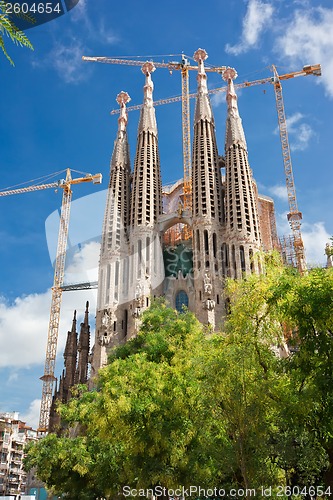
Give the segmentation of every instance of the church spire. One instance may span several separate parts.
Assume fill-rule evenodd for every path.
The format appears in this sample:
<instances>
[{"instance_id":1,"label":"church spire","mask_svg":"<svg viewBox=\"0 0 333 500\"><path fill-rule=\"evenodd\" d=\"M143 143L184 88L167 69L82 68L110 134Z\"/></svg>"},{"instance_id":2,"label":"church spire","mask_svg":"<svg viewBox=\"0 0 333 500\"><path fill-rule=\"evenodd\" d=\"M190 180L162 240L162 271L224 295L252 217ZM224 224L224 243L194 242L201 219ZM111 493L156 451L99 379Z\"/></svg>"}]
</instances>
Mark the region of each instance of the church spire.
<instances>
[{"instance_id":1,"label":"church spire","mask_svg":"<svg viewBox=\"0 0 333 500\"><path fill-rule=\"evenodd\" d=\"M104 219L102 239L101 257L111 252L120 247L127 242L127 236L126 234L129 222L130 182L130 165L129 148L126 128L128 119L126 109L126 103L130 101L130 97L126 92L122 91L117 95L117 101L120 106L120 116L118 120L118 129L110 165L110 177L107 198L107 202Z\"/></svg>"},{"instance_id":2,"label":"church spire","mask_svg":"<svg viewBox=\"0 0 333 500\"><path fill-rule=\"evenodd\" d=\"M206 51L202 49L198 49L194 54L194 58L198 63L198 73L197 77L198 85L198 90L196 103L194 127L194 134L192 158L193 211L193 217L200 216L211 217L222 223L221 189L222 189L220 170L218 166L218 158L214 122L213 115L207 89L207 77L204 66L204 61L208 56Z\"/></svg>"},{"instance_id":3,"label":"church spire","mask_svg":"<svg viewBox=\"0 0 333 500\"><path fill-rule=\"evenodd\" d=\"M126 105L130 100L130 96L122 90L117 96L117 101L120 107L120 113L116 138L110 164L110 178L107 195L103 227L98 280L98 291L94 355L92 361L92 376L94 376L96 367L106 364L105 339L111 340L111 320L118 305L126 302L128 291L126 284L128 280L128 257L129 249L128 242L129 234L130 212L131 171L128 139L127 134L127 124L128 120ZM80 352L80 365L77 376L78 381L83 384L86 379L86 363L89 347L88 335L89 337L88 312L86 307L85 321L81 326L80 340L83 332L87 332L84 336L86 349ZM116 325L126 325L122 318L119 322L112 320L112 334L115 335ZM120 339L124 337L124 332L119 332ZM83 349L83 341L79 340ZM105 318L109 318L106 322Z\"/></svg>"},{"instance_id":4,"label":"church spire","mask_svg":"<svg viewBox=\"0 0 333 500\"><path fill-rule=\"evenodd\" d=\"M133 185L131 203L131 224L132 228L139 226L153 227L157 222L157 218L162 212L162 191L160 171L160 167L155 110L153 106L153 90L154 86L151 77L151 73L156 70L152 62L146 62L142 67L142 71L145 76L144 95L144 102L141 111L138 129L138 137L133 178Z\"/></svg>"},{"instance_id":5,"label":"church spire","mask_svg":"<svg viewBox=\"0 0 333 500\"><path fill-rule=\"evenodd\" d=\"M83 323L81 323L80 327L80 333L78 345L78 358L77 373L77 377L76 383L83 384L87 382L88 365L88 361L90 344L90 336L89 313L89 303L87 300L86 305L85 314Z\"/></svg>"},{"instance_id":6,"label":"church spire","mask_svg":"<svg viewBox=\"0 0 333 500\"><path fill-rule=\"evenodd\" d=\"M63 388L65 397L67 396L67 392L72 385L74 384L76 367L77 355L77 335L76 326L77 322L76 317L76 309L74 312L71 331L68 331L67 335L66 346L64 352L64 367L65 367L63 379Z\"/></svg>"},{"instance_id":7,"label":"church spire","mask_svg":"<svg viewBox=\"0 0 333 500\"><path fill-rule=\"evenodd\" d=\"M199 121L203 119L207 120L214 123L214 121L209 98L208 94L207 79L207 75L205 71L204 62L208 57L207 52L203 49L199 48L194 54L193 58L198 64L198 72L197 79L198 85L196 106L195 115L195 124Z\"/></svg>"},{"instance_id":8,"label":"church spire","mask_svg":"<svg viewBox=\"0 0 333 500\"><path fill-rule=\"evenodd\" d=\"M248 160L247 146L241 119L239 114L236 95L233 82L237 75L236 71L232 68L227 68L223 74L224 80L228 82L226 98L228 108L227 113L225 145L226 186L225 219L225 236L226 240L223 246L223 273L234 278L240 278L243 273L258 272L259 268L252 256L261 248L261 242L257 202L257 191Z\"/></svg>"},{"instance_id":9,"label":"church spire","mask_svg":"<svg viewBox=\"0 0 333 500\"><path fill-rule=\"evenodd\" d=\"M152 80L151 75L156 69L152 62L146 62L142 67L142 72L145 76L144 95L144 100L143 107L141 110L139 123L138 128L138 135L144 131L148 131L152 133L157 136L157 127L155 114L155 110L153 106L153 95L154 85Z\"/></svg>"},{"instance_id":10,"label":"church spire","mask_svg":"<svg viewBox=\"0 0 333 500\"><path fill-rule=\"evenodd\" d=\"M215 297L219 294L220 284L218 277L218 268L219 264L218 257L219 240L222 227L223 214L222 199L222 182L218 159L214 120L208 93L207 80L204 63L208 56L205 50L199 48L193 55L198 64L198 73L197 77L198 87L194 124L194 133L192 153L192 180L193 192L192 206L193 234L193 264L195 280L195 294L196 308L199 320L214 327L216 313L222 314L221 303L216 304Z\"/></svg>"},{"instance_id":11,"label":"church spire","mask_svg":"<svg viewBox=\"0 0 333 500\"><path fill-rule=\"evenodd\" d=\"M223 74L223 78L228 84L226 95L226 99L228 108L227 114L226 135L226 146L227 150L232 144L237 144L241 145L244 149L248 149L247 148L245 137L241 119L239 114L237 102L237 96L234 87L233 80L237 77L237 73L235 69L228 67Z\"/></svg>"}]
</instances>

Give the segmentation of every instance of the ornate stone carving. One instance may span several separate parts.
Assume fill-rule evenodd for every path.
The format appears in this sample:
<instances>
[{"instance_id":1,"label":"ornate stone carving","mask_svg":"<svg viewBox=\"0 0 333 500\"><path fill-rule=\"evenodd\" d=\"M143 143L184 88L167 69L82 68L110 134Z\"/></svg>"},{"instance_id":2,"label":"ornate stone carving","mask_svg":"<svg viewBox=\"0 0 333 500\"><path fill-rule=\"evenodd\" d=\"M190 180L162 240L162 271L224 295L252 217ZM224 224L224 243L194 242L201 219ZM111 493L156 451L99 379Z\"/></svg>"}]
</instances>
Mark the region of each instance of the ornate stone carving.
<instances>
[{"instance_id":1,"label":"ornate stone carving","mask_svg":"<svg viewBox=\"0 0 333 500\"><path fill-rule=\"evenodd\" d=\"M109 345L109 344L111 340L111 334L110 334L105 331L101 336L100 334L98 341L100 346L105 346Z\"/></svg>"},{"instance_id":2,"label":"ornate stone carving","mask_svg":"<svg viewBox=\"0 0 333 500\"><path fill-rule=\"evenodd\" d=\"M208 272L205 272L204 281L204 290L205 294L206 294L210 295L212 292L212 287L211 280L210 276Z\"/></svg>"},{"instance_id":3,"label":"ornate stone carving","mask_svg":"<svg viewBox=\"0 0 333 500\"><path fill-rule=\"evenodd\" d=\"M141 308L139 307L137 307L133 309L132 315L134 318L138 318L141 317L142 313Z\"/></svg>"},{"instance_id":4,"label":"ornate stone carving","mask_svg":"<svg viewBox=\"0 0 333 500\"><path fill-rule=\"evenodd\" d=\"M107 311L105 311L101 321L103 326L105 326L107 328L110 323L110 319L111 320L110 316Z\"/></svg>"},{"instance_id":5,"label":"ornate stone carving","mask_svg":"<svg viewBox=\"0 0 333 500\"><path fill-rule=\"evenodd\" d=\"M204 309L211 311L215 309L215 300L211 299L206 299L203 304Z\"/></svg>"}]
</instances>

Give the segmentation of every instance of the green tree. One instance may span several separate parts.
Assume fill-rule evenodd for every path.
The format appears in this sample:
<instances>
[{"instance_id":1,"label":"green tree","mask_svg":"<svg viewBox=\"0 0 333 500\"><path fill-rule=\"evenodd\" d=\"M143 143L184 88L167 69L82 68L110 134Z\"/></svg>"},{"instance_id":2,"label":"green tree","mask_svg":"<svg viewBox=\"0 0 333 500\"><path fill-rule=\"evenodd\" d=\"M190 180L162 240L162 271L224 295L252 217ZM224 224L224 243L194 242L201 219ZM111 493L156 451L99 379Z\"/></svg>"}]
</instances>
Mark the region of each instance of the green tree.
<instances>
[{"instance_id":1,"label":"green tree","mask_svg":"<svg viewBox=\"0 0 333 500\"><path fill-rule=\"evenodd\" d=\"M293 269L282 267L273 255L266 257L266 275L258 277L252 277L241 282L229 282L229 289L232 299L232 313L226 328L243 335L250 332L260 343L270 338L273 346L272 333L281 339L287 338L292 354L277 361L276 374L283 388L280 392L278 410L274 418L275 430L271 436L271 455L279 467L284 470L287 484L300 486L326 483L333 487L331 476L332 466L332 420L333 416L332 393L333 381L332 360L333 338L332 334L333 276L333 269L314 269L302 276ZM261 348L257 353L262 357Z\"/></svg>"},{"instance_id":2,"label":"green tree","mask_svg":"<svg viewBox=\"0 0 333 500\"><path fill-rule=\"evenodd\" d=\"M49 437L39 443L28 454L27 467L37 467L38 476L57 492L64 491L69 492L77 489L77 475L82 473L82 487L93 483L97 493L109 498L127 485L136 488L150 488L159 485L169 488L194 485L208 488L214 485L256 487L265 481L278 483L279 477L277 469L267 455L267 435L271 424L268 412L267 380L262 377L263 370L254 346L225 335L205 335L202 327L191 313L180 314L158 301L145 313L141 331L137 338L115 350L107 367L99 372L97 391L84 394L60 409L62 416L71 428L78 424L80 429L79 443L85 446L83 467L77 453L77 441L66 437L59 438ZM61 451L66 448L70 460L62 464ZM264 355L275 363L275 355L267 348ZM43 467L46 459L49 466Z\"/></svg>"},{"instance_id":3,"label":"green tree","mask_svg":"<svg viewBox=\"0 0 333 500\"><path fill-rule=\"evenodd\" d=\"M231 309L222 334L208 334L190 312L179 314L159 300L144 314L141 331L137 337L114 351L110 357L110 364L99 372L96 389L90 392L79 389L76 397L60 409L63 420L68 426L68 434L61 437L49 436L32 447L26 460L27 467L36 467L38 476L57 493L64 492L72 499L75 491L88 496L111 498L127 485L133 488L151 488L159 484L169 489L182 486L258 488L262 485L290 485L305 486L329 484L328 470L332 447L333 404L332 387L332 334L333 270L314 270L303 276L296 271L283 267L275 255L266 257L266 274L229 282L226 291L230 299ZM295 352L287 356L285 337Z\"/></svg>"},{"instance_id":4,"label":"green tree","mask_svg":"<svg viewBox=\"0 0 333 500\"><path fill-rule=\"evenodd\" d=\"M5 46L4 35L10 38L14 44L27 47L33 50L33 46L24 32L17 27L10 17L8 13L8 9L12 4L4 0L0 0L0 46L5 56L12 65L14 65L14 63L7 51ZM17 14L18 17L22 16L26 19L33 23L35 20L26 14Z\"/></svg>"}]
</instances>

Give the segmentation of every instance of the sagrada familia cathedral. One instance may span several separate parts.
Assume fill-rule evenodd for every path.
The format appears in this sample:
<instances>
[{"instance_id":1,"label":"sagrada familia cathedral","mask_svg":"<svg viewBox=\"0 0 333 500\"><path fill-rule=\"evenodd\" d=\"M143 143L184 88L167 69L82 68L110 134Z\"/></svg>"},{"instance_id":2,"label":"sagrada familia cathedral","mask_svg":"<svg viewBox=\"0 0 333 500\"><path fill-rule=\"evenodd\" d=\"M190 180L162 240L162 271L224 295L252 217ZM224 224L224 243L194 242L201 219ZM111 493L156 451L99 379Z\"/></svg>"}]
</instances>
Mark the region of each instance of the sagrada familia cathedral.
<instances>
[{"instance_id":1,"label":"sagrada familia cathedral","mask_svg":"<svg viewBox=\"0 0 333 500\"><path fill-rule=\"evenodd\" d=\"M214 118L208 92L204 62L207 56L204 50L198 49L193 56L198 65L196 101L192 153L192 201L190 210L184 207L184 182L180 180L172 186L162 187L158 141L158 132L153 101L153 63L147 61L141 69L145 77L143 105L139 121L136 151L133 174L131 168L126 127L128 118L125 108L130 96L122 91L117 98L120 108L117 135L111 160L110 176L102 235L98 283L98 298L94 346L90 355L91 379L106 362L110 349L136 335L139 329L142 312L148 307L154 297L164 296L170 305L180 311L185 305L203 324L209 324L213 330L221 327L228 309L228 299L224 294L225 278L241 278L244 274L261 273L260 251L273 249L277 240L273 199L259 194L249 165L247 146L233 81L237 75L234 69L228 68L222 73L227 85L226 94L227 110L224 153L218 151ZM87 310L82 326L79 345L75 325L69 333L65 353L65 369L54 399L67 399L70 394L70 386L77 382L85 383L87 379L89 340L81 333L89 331Z\"/></svg>"}]
</instances>

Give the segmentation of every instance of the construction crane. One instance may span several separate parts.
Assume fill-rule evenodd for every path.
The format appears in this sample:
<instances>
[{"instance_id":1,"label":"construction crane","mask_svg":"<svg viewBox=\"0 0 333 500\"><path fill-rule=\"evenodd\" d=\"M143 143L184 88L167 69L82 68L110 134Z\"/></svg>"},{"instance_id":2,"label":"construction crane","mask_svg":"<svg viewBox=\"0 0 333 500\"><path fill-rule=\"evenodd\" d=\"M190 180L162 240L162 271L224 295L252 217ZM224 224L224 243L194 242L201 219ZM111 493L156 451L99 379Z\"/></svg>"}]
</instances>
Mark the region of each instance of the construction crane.
<instances>
[{"instance_id":1,"label":"construction crane","mask_svg":"<svg viewBox=\"0 0 333 500\"><path fill-rule=\"evenodd\" d=\"M306 272L306 263L303 239L301 233L301 226L302 214L298 209L291 157L287 128L287 122L285 114L283 97L282 92L281 77L279 76L275 66L272 66L274 77L274 86L278 119L279 130L281 142L284 167L289 208L289 212L287 216L292 232L294 249L295 251L297 267L300 273ZM305 66L303 69L305 75L312 74L319 76L321 75L320 65L314 66ZM297 75L289 74L289 78L296 76L301 76L299 71Z\"/></svg>"},{"instance_id":2,"label":"construction crane","mask_svg":"<svg viewBox=\"0 0 333 500\"><path fill-rule=\"evenodd\" d=\"M279 80L285 80L296 77L301 76L305 76L311 74L317 76L321 76L321 66L319 65L304 66L303 70L289 73L278 76ZM262 79L250 81L246 81L238 84L234 84L234 89L240 89L269 83L274 85L275 81L275 76L271 77L267 77ZM154 107L161 105L182 101L182 96L174 96L172 97L166 98L154 101L153 103ZM208 89L208 94L213 95L218 94L222 92L226 92L228 86L224 86L213 89ZM143 104L139 104L126 107L126 111L131 111L140 110L143 106ZM115 109L111 110L110 115L120 114L120 108ZM191 99L197 97L197 93L191 93L187 96ZM207 71L207 68L204 69Z\"/></svg>"},{"instance_id":3,"label":"construction crane","mask_svg":"<svg viewBox=\"0 0 333 500\"><path fill-rule=\"evenodd\" d=\"M287 122L285 114L281 81L308 75L321 76L321 66L318 64L314 65L305 65L302 70L279 75L274 64L272 68L274 76L266 78L233 85L236 88L243 88L270 83L274 85L279 128L284 166L289 207L288 219L292 232L292 239L296 257L297 268L302 274L306 269L304 246L301 234L301 227L302 213L298 210L290 150L287 128ZM159 100L154 102L154 106L172 103L183 100L183 95ZM216 94L227 91L227 86L209 90L209 94ZM127 111L140 109L143 105L135 105L127 108ZM188 99L196 97L196 93L188 94ZM120 110L113 110L110 114L117 114ZM185 179L184 181L184 193L185 191ZM191 192L191 187L187 189Z\"/></svg>"},{"instance_id":4,"label":"construction crane","mask_svg":"<svg viewBox=\"0 0 333 500\"><path fill-rule=\"evenodd\" d=\"M45 361L44 373L41 379L43 383L42 388L42 396L39 425L38 432L45 433L48 431L50 410L52 402L53 390L54 383L56 379L54 375L55 367L61 304L62 294L62 288L64 280L65 264L72 194L71 185L86 182L92 182L96 184L102 183L102 176L100 173L92 175L88 174L84 177L72 179L70 169L66 169L66 178L52 183L35 185L17 189L7 190L0 192L0 196L5 196L46 189L51 188L59 188L63 189L63 194L59 230L52 291L51 305Z\"/></svg>"},{"instance_id":5,"label":"construction crane","mask_svg":"<svg viewBox=\"0 0 333 500\"><path fill-rule=\"evenodd\" d=\"M182 125L183 147L184 190L183 208L191 211L192 203L192 190L191 167L191 148L190 117L189 71L193 70L197 71L198 67L190 64L188 56L182 54L180 62L171 61L169 62L159 62L151 61L156 68L164 68L170 71L177 70L181 71L182 91L182 96L178 99L182 101ZM108 64L115 64L137 66L142 66L146 61L105 57L91 57L83 56L82 60L90 62L96 62ZM222 74L226 67L225 65L220 67L209 67L205 68L206 72L214 72ZM207 55L203 49L198 49L197 53L201 52ZM167 99L163 104L169 102L173 102Z\"/></svg>"}]
</instances>

